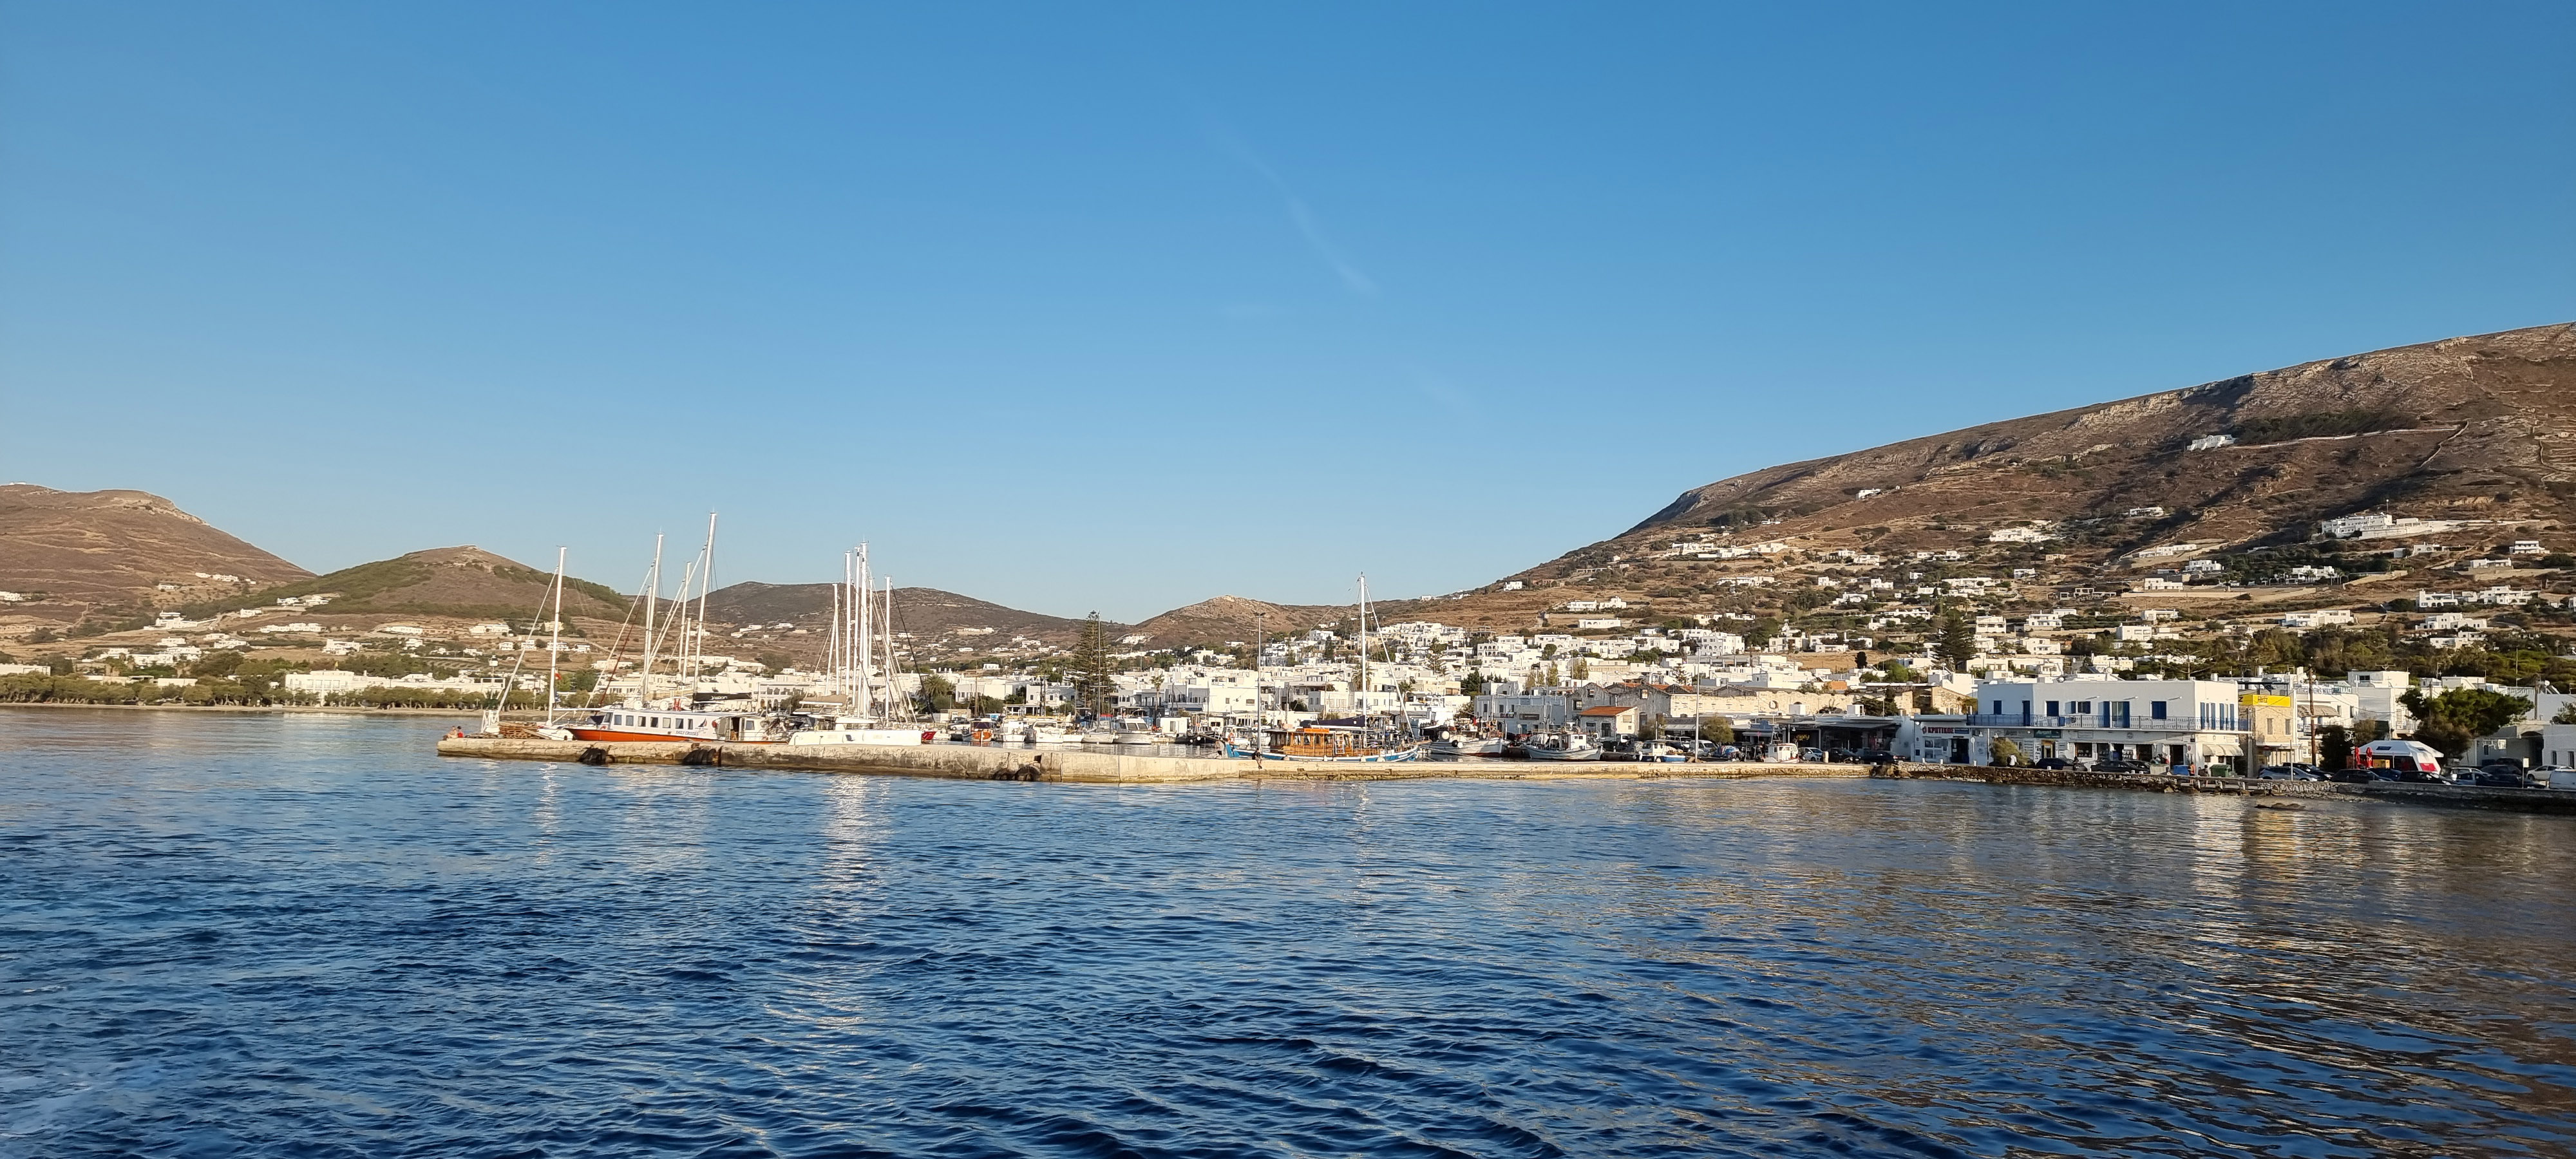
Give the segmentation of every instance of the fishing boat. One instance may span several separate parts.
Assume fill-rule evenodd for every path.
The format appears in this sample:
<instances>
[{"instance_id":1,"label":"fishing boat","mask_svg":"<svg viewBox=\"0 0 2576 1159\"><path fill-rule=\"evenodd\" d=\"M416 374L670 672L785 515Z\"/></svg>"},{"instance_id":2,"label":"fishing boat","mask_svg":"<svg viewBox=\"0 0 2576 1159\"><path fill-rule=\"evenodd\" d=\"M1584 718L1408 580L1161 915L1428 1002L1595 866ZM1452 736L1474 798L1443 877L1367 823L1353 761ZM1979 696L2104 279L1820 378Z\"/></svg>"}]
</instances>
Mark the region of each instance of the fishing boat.
<instances>
[{"instance_id":1,"label":"fishing boat","mask_svg":"<svg viewBox=\"0 0 2576 1159\"><path fill-rule=\"evenodd\" d=\"M1308 726L1303 728L1269 730L1266 739L1255 747L1229 739L1221 746L1225 756L1232 758L1376 763L1418 760L1428 747L1369 730L1345 727Z\"/></svg>"},{"instance_id":2,"label":"fishing boat","mask_svg":"<svg viewBox=\"0 0 2576 1159\"><path fill-rule=\"evenodd\" d=\"M1499 756L1504 752L1506 741L1498 737L1466 737L1462 738L1449 738L1434 742L1428 750L1434 756L1452 757L1471 756Z\"/></svg>"},{"instance_id":3,"label":"fishing boat","mask_svg":"<svg viewBox=\"0 0 2576 1159\"><path fill-rule=\"evenodd\" d=\"M1597 761L1602 759L1602 749L1588 738L1576 733L1558 733L1530 737L1526 743L1528 759L1552 761Z\"/></svg>"}]
</instances>

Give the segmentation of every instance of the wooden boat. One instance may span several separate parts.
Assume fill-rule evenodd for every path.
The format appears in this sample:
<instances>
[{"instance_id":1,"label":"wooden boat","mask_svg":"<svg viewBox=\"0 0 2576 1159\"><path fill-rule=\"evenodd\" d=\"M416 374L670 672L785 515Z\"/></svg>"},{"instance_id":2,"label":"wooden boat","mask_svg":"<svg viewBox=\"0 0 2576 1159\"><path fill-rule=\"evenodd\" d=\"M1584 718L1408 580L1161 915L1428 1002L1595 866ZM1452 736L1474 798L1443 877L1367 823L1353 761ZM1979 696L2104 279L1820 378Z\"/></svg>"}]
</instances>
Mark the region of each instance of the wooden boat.
<instances>
[{"instance_id":1,"label":"wooden boat","mask_svg":"<svg viewBox=\"0 0 2576 1159\"><path fill-rule=\"evenodd\" d=\"M1306 761L1379 763L1416 760L1424 753L1426 746L1351 728L1311 727L1271 730L1258 755L1263 759ZM1222 748L1227 757L1250 759L1255 751L1228 740Z\"/></svg>"}]
</instances>

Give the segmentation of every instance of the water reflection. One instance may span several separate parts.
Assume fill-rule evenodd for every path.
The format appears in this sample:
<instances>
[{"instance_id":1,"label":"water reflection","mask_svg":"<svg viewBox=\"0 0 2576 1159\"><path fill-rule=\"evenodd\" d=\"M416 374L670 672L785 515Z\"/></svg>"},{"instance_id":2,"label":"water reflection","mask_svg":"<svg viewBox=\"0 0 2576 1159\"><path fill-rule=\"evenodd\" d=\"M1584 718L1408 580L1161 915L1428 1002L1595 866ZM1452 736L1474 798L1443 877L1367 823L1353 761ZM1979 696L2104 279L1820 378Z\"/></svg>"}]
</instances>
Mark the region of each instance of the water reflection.
<instances>
[{"instance_id":1,"label":"water reflection","mask_svg":"<svg viewBox=\"0 0 2576 1159\"><path fill-rule=\"evenodd\" d=\"M2221 798L1869 781L1440 782L1091 786L458 761L426 755L442 721L0 710L0 1154L369 1150L617 1153L1660 1154L2566 1154L2576 1149L2574 821L2322 802L2292 812Z\"/></svg>"}]
</instances>

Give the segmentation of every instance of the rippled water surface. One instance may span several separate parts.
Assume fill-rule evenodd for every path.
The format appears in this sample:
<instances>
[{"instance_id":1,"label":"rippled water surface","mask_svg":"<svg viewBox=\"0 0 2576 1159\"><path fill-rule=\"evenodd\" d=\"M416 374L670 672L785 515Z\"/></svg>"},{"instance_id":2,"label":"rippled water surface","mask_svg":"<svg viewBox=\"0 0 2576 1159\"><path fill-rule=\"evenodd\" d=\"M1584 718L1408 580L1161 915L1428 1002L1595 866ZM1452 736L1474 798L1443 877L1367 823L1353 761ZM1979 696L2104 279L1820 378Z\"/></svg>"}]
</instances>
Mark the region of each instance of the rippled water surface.
<instances>
[{"instance_id":1,"label":"rippled water surface","mask_svg":"<svg viewBox=\"0 0 2576 1159\"><path fill-rule=\"evenodd\" d=\"M2329 803L2286 812L2230 800L1911 782L1432 782L1295 786L1104 787L441 760L428 753L445 720L0 710L0 1155L927 1155L2576 1154L2576 820Z\"/></svg>"}]
</instances>

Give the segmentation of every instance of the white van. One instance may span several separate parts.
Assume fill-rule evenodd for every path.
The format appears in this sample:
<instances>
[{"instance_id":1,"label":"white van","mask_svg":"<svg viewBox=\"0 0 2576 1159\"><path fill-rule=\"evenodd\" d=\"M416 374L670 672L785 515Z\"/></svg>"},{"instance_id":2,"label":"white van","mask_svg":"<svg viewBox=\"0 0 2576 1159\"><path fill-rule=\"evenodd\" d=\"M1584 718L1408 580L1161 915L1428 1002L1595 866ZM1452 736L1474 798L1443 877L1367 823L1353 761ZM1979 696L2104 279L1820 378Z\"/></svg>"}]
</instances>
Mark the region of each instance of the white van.
<instances>
[{"instance_id":1,"label":"white van","mask_svg":"<svg viewBox=\"0 0 2576 1159\"><path fill-rule=\"evenodd\" d=\"M2549 769L2547 773L2546 787L2555 790L2576 790L2576 770L2568 769Z\"/></svg>"},{"instance_id":2,"label":"white van","mask_svg":"<svg viewBox=\"0 0 2576 1159\"><path fill-rule=\"evenodd\" d=\"M2387 739L2368 743L2354 752L2354 763L2368 767L2389 769L2404 775L2413 774L2412 778L2441 777L2441 753L2431 746L2412 740Z\"/></svg>"}]
</instances>

